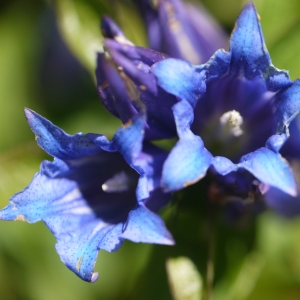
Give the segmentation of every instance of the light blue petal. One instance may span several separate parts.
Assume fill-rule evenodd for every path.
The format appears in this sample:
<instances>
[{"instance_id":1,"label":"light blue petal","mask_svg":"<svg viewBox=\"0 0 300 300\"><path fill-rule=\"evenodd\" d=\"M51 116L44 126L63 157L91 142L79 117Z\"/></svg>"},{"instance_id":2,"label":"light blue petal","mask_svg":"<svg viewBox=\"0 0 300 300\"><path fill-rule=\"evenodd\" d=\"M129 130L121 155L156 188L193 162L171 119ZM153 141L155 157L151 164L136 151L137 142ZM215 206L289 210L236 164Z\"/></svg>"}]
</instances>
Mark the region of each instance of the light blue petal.
<instances>
[{"instance_id":1,"label":"light blue petal","mask_svg":"<svg viewBox=\"0 0 300 300\"><path fill-rule=\"evenodd\" d=\"M143 173L141 168L135 164L135 161L141 152L142 150L142 145L144 137L145 117L143 114L137 114L126 124L121 127L115 134L112 140L113 141L109 143L103 142L102 136L97 134L87 134L86 136L90 138L93 142L101 148L112 153L117 151L121 153L126 161L129 165L137 170L140 174Z\"/></svg>"},{"instance_id":2,"label":"light blue petal","mask_svg":"<svg viewBox=\"0 0 300 300\"><path fill-rule=\"evenodd\" d=\"M228 159L225 157L217 156L213 158L212 163L215 169L219 174L224 176L233 171L236 171L238 167L237 166L237 165L233 163Z\"/></svg>"},{"instance_id":3,"label":"light blue petal","mask_svg":"<svg viewBox=\"0 0 300 300\"><path fill-rule=\"evenodd\" d=\"M178 97L179 99L188 101L194 108L199 98L205 91L206 86L205 83L205 71L199 71L192 65L189 62L177 59L170 58L161 61L157 63L152 66L151 70L157 79L158 83L163 89L169 93Z\"/></svg>"},{"instance_id":4,"label":"light blue petal","mask_svg":"<svg viewBox=\"0 0 300 300\"><path fill-rule=\"evenodd\" d=\"M90 282L96 281L99 274L94 272L95 263L100 249L99 245L103 245L111 251L115 251L122 245L122 241L118 239L114 233L117 230L121 234L122 223L117 226L96 220L93 222L82 224L81 231L68 233L64 236L60 236L56 245L56 249L63 263L78 276L84 280ZM45 220L47 226L47 220Z\"/></svg>"},{"instance_id":5,"label":"light blue petal","mask_svg":"<svg viewBox=\"0 0 300 300\"><path fill-rule=\"evenodd\" d=\"M92 155L101 152L101 151L87 136L80 133L73 135L66 134L64 131L46 119L35 112L29 109L25 109L25 115L27 119L28 123L35 135L38 145L49 154L54 157L56 157L65 160L77 159L88 155ZM103 143L108 143L108 140L103 136L101 136Z\"/></svg>"},{"instance_id":6,"label":"light blue petal","mask_svg":"<svg viewBox=\"0 0 300 300\"><path fill-rule=\"evenodd\" d=\"M298 114L300 110L300 79L294 81L292 85L289 87L280 91L276 96L275 101L275 120L277 127L277 131L280 133L286 131L291 122Z\"/></svg>"},{"instance_id":7,"label":"light blue petal","mask_svg":"<svg viewBox=\"0 0 300 300\"><path fill-rule=\"evenodd\" d=\"M57 239L57 251L65 265L85 281L95 281L98 275L94 273L94 267L98 252L101 248L110 251L116 251L122 244L121 234L123 226L131 209L136 205L134 185L130 190L120 193L105 193L101 187L103 183L120 169L128 174L135 173L124 161L119 153L103 153L97 156L86 157L80 160L76 160L76 164L71 166L56 158L53 163L46 161L42 163L40 172L36 174L30 185L25 189L11 198L9 205L0 212L0 220L20 220L32 223L43 220Z\"/></svg>"},{"instance_id":8,"label":"light blue petal","mask_svg":"<svg viewBox=\"0 0 300 300\"><path fill-rule=\"evenodd\" d=\"M284 134L279 134L273 135L270 137L266 143L266 147L277 153L278 153L286 141L287 141L288 137L287 135L283 133Z\"/></svg>"},{"instance_id":9,"label":"light blue petal","mask_svg":"<svg viewBox=\"0 0 300 300\"><path fill-rule=\"evenodd\" d=\"M140 206L130 212L128 216L128 219L124 227L124 232L121 237L135 242L152 243L168 245L173 245L174 243L173 237L171 235L168 230L167 230L163 221L160 217L143 206Z\"/></svg>"},{"instance_id":10,"label":"light blue petal","mask_svg":"<svg viewBox=\"0 0 300 300\"><path fill-rule=\"evenodd\" d=\"M202 140L199 136L195 136L191 131L189 127L193 119L193 110L187 101L181 101L173 106L175 120L178 132L179 140L168 156L163 167L162 180L162 186L165 192L169 192L178 190L195 183L205 176L206 172L210 165L213 157L209 151L205 148Z\"/></svg>"},{"instance_id":11,"label":"light blue petal","mask_svg":"<svg viewBox=\"0 0 300 300\"><path fill-rule=\"evenodd\" d=\"M242 157L238 167L243 168L247 170L254 175L257 179L266 184L275 187L292 196L296 196L297 192L297 186L295 178L293 172L288 163L284 160L280 154L276 153L269 149L264 147L257 150Z\"/></svg>"}]
</instances>

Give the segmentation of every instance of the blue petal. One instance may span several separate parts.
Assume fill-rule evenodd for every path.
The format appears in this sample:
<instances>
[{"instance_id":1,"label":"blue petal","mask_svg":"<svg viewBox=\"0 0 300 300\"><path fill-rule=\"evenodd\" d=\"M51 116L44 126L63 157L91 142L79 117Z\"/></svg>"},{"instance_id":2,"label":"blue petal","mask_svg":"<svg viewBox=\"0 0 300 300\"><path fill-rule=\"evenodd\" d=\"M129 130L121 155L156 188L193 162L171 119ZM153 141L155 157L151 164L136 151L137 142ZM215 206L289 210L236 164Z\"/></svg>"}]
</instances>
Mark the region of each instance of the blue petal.
<instances>
[{"instance_id":1,"label":"blue petal","mask_svg":"<svg viewBox=\"0 0 300 300\"><path fill-rule=\"evenodd\" d=\"M271 60L268 52L266 48L260 24L254 4L250 0L245 6L242 11L236 22L236 25L230 40L230 50L232 55L231 68L237 72L244 71L247 77L252 77L260 71L271 64Z\"/></svg>"},{"instance_id":2,"label":"blue petal","mask_svg":"<svg viewBox=\"0 0 300 300\"><path fill-rule=\"evenodd\" d=\"M127 221L124 228L124 232L122 235L123 238L130 240L134 242L153 243L169 245L173 245L174 241L171 235L165 226L163 221L160 217L143 206L139 206L139 207L133 210L129 213Z\"/></svg>"},{"instance_id":3,"label":"blue petal","mask_svg":"<svg viewBox=\"0 0 300 300\"><path fill-rule=\"evenodd\" d=\"M194 63L206 62L216 49L222 48L226 45L225 40L225 35L214 21L204 10L201 6L196 7L190 4L186 4L176 0L158 1L154 4L147 0L137 1L147 25L149 42L151 48L160 51L164 52L175 58L184 59Z\"/></svg>"},{"instance_id":4,"label":"blue petal","mask_svg":"<svg viewBox=\"0 0 300 300\"><path fill-rule=\"evenodd\" d=\"M103 16L101 20L101 30L104 37L109 38L116 40L121 43L131 45L133 44L127 39L122 31L118 26L111 18L107 16Z\"/></svg>"},{"instance_id":5,"label":"blue petal","mask_svg":"<svg viewBox=\"0 0 300 300\"><path fill-rule=\"evenodd\" d=\"M280 154L276 153L269 149L264 147L257 150L242 157L238 167L243 168L247 170L254 175L257 179L266 184L275 187L292 196L296 196L297 192L297 186L295 178L291 169L288 163L282 158Z\"/></svg>"},{"instance_id":6,"label":"blue petal","mask_svg":"<svg viewBox=\"0 0 300 300\"><path fill-rule=\"evenodd\" d=\"M121 119L123 123L127 123L137 112L147 111L147 125L145 129L145 139L159 139L172 137L176 135L176 130L172 113L171 108L177 101L175 96L167 93L157 85L156 80L153 74L149 73L150 66L166 57L165 55L146 48L130 46L118 43L109 39L104 42L109 53L109 59L104 53L98 53L97 67L96 72L98 94L103 104L112 114Z\"/></svg>"},{"instance_id":7,"label":"blue petal","mask_svg":"<svg viewBox=\"0 0 300 300\"><path fill-rule=\"evenodd\" d=\"M127 87L131 86L132 82L126 77L122 78L119 73L116 67L112 61L106 57L104 53L98 53L97 60L96 76L97 80L97 88L99 96L104 106L114 115L118 117L125 123L137 113L137 111L133 104L133 98L136 98L132 94L128 95L127 91Z\"/></svg>"},{"instance_id":8,"label":"blue petal","mask_svg":"<svg viewBox=\"0 0 300 300\"><path fill-rule=\"evenodd\" d=\"M161 61L153 65L151 70L156 77L159 85L167 92L176 96L181 99L189 102L192 107L195 107L196 104L201 95L205 92L205 71L198 72L196 68L188 62L170 58Z\"/></svg>"},{"instance_id":9,"label":"blue petal","mask_svg":"<svg viewBox=\"0 0 300 300\"><path fill-rule=\"evenodd\" d=\"M127 75L139 86L143 86L144 89L148 89L151 93L156 94L157 92L157 87L154 76L148 72L150 67L142 63L140 56L138 52L137 47L125 45L119 43L113 40L105 40L105 45L106 49L109 53L112 59L118 66L122 67L126 75ZM148 57L154 52L149 49ZM133 62L137 61L138 66Z\"/></svg>"},{"instance_id":10,"label":"blue petal","mask_svg":"<svg viewBox=\"0 0 300 300\"><path fill-rule=\"evenodd\" d=\"M274 188L270 188L266 193L264 196L265 201L269 207L270 207L280 214L281 214L287 217L292 217L299 216L300 212L300 197L299 195L295 197L285 193L278 189Z\"/></svg>"},{"instance_id":11,"label":"blue petal","mask_svg":"<svg viewBox=\"0 0 300 300\"><path fill-rule=\"evenodd\" d=\"M25 114L28 123L35 135L38 145L49 154L54 157L60 158L65 160L76 159L89 155L96 154L100 152L99 148L85 135L79 133L71 136L67 134L62 130L46 119L35 112L31 110L26 108L25 110ZM105 143L109 143L105 136L100 136L101 140Z\"/></svg>"},{"instance_id":12,"label":"blue petal","mask_svg":"<svg viewBox=\"0 0 300 300\"><path fill-rule=\"evenodd\" d=\"M102 240L106 239L105 250L116 251L121 245L121 241L115 234L114 226L122 227L130 210L136 205L135 192L134 186L121 193L105 193L102 188L102 184L120 170L124 170L129 177L137 182L137 177L132 169L127 166L120 154L116 153L102 153L98 156L86 157L82 160L78 160L74 166L70 166L58 159L51 163L46 161L42 163L40 172L36 174L29 186L23 191L12 197L8 206L0 212L0 218L4 220L23 220L31 223L43 220L57 239L57 250L66 266L75 272L78 276L87 281L92 281L97 278L93 271L95 262Z\"/></svg>"},{"instance_id":13,"label":"blue petal","mask_svg":"<svg viewBox=\"0 0 300 300\"><path fill-rule=\"evenodd\" d=\"M288 139L284 145L281 151L281 153L284 157L300 159L300 138L299 140L300 132L300 116L298 115L291 123L289 127L289 131L290 135Z\"/></svg>"},{"instance_id":14,"label":"blue petal","mask_svg":"<svg viewBox=\"0 0 300 300\"><path fill-rule=\"evenodd\" d=\"M116 251L122 245L122 241L120 240L122 224L115 226L97 221L82 225L82 231L59 237L56 245L56 249L63 263L78 276L84 280L90 282L96 281L99 274L94 272L94 268L98 253L100 249L99 245L104 245L106 244L101 242L105 239L110 247L106 247L112 251ZM114 239L116 235L110 233L118 230L118 239ZM49 226L51 223L45 220L45 223Z\"/></svg>"},{"instance_id":15,"label":"blue petal","mask_svg":"<svg viewBox=\"0 0 300 300\"><path fill-rule=\"evenodd\" d=\"M280 133L287 130L292 120L297 116L300 111L300 80L298 79L289 87L282 90L276 95L275 102L275 120L278 132Z\"/></svg>"},{"instance_id":16,"label":"blue petal","mask_svg":"<svg viewBox=\"0 0 300 300\"><path fill-rule=\"evenodd\" d=\"M237 165L233 163L228 159L224 157L218 156L217 156L213 158L212 163L212 164L217 172L218 173L221 175L225 176L226 175L233 171L235 171L238 169Z\"/></svg>"},{"instance_id":17,"label":"blue petal","mask_svg":"<svg viewBox=\"0 0 300 300\"><path fill-rule=\"evenodd\" d=\"M278 153L286 141L287 141L288 137L286 134L276 134L271 136L266 143L266 147L270 149L274 152Z\"/></svg>"},{"instance_id":18,"label":"blue petal","mask_svg":"<svg viewBox=\"0 0 300 300\"><path fill-rule=\"evenodd\" d=\"M138 184L136 192L137 200L144 203L147 207L154 211L158 211L162 207L167 204L170 198L170 195L162 192L160 186L162 167L167 156L167 153L154 146L149 143L143 143L144 133L144 122L145 118L143 114L137 114L127 125L120 128L115 134L111 143L109 144L103 143L101 137L96 134L88 134L87 136L92 140L100 147L105 150L113 152L117 151L121 153L128 164L141 175Z\"/></svg>"},{"instance_id":19,"label":"blue petal","mask_svg":"<svg viewBox=\"0 0 300 300\"><path fill-rule=\"evenodd\" d=\"M144 117L139 115L133 119L133 124L119 130L111 142L101 135L90 134L83 137L92 143L94 139L97 143L88 152L81 144L81 135L70 136L54 125L34 112L27 110L27 116L31 125L39 135L38 140L41 146L52 155L57 155L66 159L64 160L55 157L54 162L44 161L41 165L41 170L35 176L29 186L19 193L12 197L8 206L0 211L0 220L20 220L32 223L43 220L57 239L56 249L65 265L84 280L91 282L97 280L97 275L94 271L94 266L99 250L116 251L121 245L126 235L122 236L127 223L128 228L128 237L133 240L142 235L141 241L171 244L172 238L166 229L161 219L150 212L146 208L142 211L138 206L136 196L136 185L143 181L138 181L138 174L126 162L120 152L125 156L128 161L142 174L142 178L146 178L144 189L147 189L147 199L139 199L142 205L151 208L159 209L169 201L169 195L162 196L162 192L157 182L160 178L162 166L166 155L153 146L145 147L145 152L141 152L143 139ZM140 220L146 223L145 227L141 227ZM148 222L143 218L147 217L151 218ZM154 199L155 195L159 195L159 199ZM132 211L130 219L127 215ZM50 142L56 147L49 146Z\"/></svg>"},{"instance_id":20,"label":"blue petal","mask_svg":"<svg viewBox=\"0 0 300 300\"><path fill-rule=\"evenodd\" d=\"M178 134L180 139L170 153L163 166L162 183L163 189L167 192L169 192L181 189L198 181L205 176L206 172L210 165L213 157L210 153L204 146L203 142L199 136L195 136L189 129L190 124L193 118L193 111L188 102L182 101L174 105L173 109L174 113L175 121L177 125Z\"/></svg>"},{"instance_id":21,"label":"blue petal","mask_svg":"<svg viewBox=\"0 0 300 300\"><path fill-rule=\"evenodd\" d=\"M97 145L101 148L107 151L114 152L118 151L122 154L124 158L131 167L136 167L139 173L143 171L137 166L135 166L135 160L141 152L142 148L142 144L144 136L145 118L144 114L138 114L131 120L125 125L118 130L115 134L111 143L103 143L103 139L101 135L95 134L87 134L87 138L88 137Z\"/></svg>"},{"instance_id":22,"label":"blue petal","mask_svg":"<svg viewBox=\"0 0 300 300\"><path fill-rule=\"evenodd\" d=\"M244 76L248 79L252 79L258 76L265 79L268 90L275 92L284 87L290 86L291 82L287 71L282 71L277 69L272 65L270 56L267 50L258 16L254 4L250 0L244 7L236 22L235 28L230 39L230 50L228 53L221 50L217 51L208 63L204 67L208 72L208 78L220 77L226 73L236 76Z\"/></svg>"}]
</instances>

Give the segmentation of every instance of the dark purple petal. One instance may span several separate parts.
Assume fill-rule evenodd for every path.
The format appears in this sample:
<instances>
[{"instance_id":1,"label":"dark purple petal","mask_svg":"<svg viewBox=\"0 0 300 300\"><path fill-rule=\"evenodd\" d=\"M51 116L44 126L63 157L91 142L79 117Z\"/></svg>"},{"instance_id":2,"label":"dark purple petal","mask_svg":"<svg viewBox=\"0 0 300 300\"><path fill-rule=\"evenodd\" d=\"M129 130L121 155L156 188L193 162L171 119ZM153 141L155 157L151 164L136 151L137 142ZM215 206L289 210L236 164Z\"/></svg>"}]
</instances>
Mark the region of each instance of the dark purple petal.
<instances>
[{"instance_id":1,"label":"dark purple petal","mask_svg":"<svg viewBox=\"0 0 300 300\"><path fill-rule=\"evenodd\" d=\"M155 50L164 52L175 58L184 59L196 64L206 62L217 49L225 47L225 35L221 29L202 7L189 4L185 4L177 0L162 0L154 4L148 0L136 1L146 22L150 47Z\"/></svg>"},{"instance_id":2,"label":"dark purple petal","mask_svg":"<svg viewBox=\"0 0 300 300\"><path fill-rule=\"evenodd\" d=\"M112 19L108 16L102 16L101 23L101 29L102 33L105 38L110 38L115 40L121 43L132 45L133 45L125 36L123 32L122 31Z\"/></svg>"},{"instance_id":3,"label":"dark purple petal","mask_svg":"<svg viewBox=\"0 0 300 300\"><path fill-rule=\"evenodd\" d=\"M286 193L285 193L279 189L272 187L265 193L264 197L266 204L278 213L283 215L287 217L292 217L299 216L300 212L300 197L299 195L295 197L292 196Z\"/></svg>"}]
</instances>

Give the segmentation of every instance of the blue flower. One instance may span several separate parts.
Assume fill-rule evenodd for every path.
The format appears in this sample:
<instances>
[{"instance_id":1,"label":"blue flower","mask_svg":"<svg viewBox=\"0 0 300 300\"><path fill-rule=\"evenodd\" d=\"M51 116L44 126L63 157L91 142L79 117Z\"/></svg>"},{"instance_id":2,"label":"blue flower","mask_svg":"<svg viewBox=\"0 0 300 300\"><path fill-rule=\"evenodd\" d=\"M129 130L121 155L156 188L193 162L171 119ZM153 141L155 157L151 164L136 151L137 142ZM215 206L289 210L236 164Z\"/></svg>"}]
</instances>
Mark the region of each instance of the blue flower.
<instances>
[{"instance_id":1,"label":"blue flower","mask_svg":"<svg viewBox=\"0 0 300 300\"><path fill-rule=\"evenodd\" d=\"M255 7L251 1L244 7L237 20L235 28L230 39L230 51L218 50L206 64L194 66L187 62L176 59L166 59L156 63L151 67L151 71L156 77L160 87L177 97L179 102L172 107L177 129L179 140L168 157L163 168L162 187L169 192L179 190L198 181L205 176L208 169L214 179L215 188L223 198L235 196L243 200L260 197L265 194L267 200L271 195L266 192L276 189L292 199L295 207L299 205L300 198L297 198L297 184L291 167L279 152L288 138L292 140L296 137L289 137L289 126L300 110L300 80L290 81L287 71L280 71L273 66L265 44L260 24ZM266 201L276 209L280 207L272 204L280 202L284 205L284 196L274 201ZM202 82L196 79L197 74L205 72ZM199 86L204 82L206 89L199 91Z\"/></svg>"},{"instance_id":2,"label":"blue flower","mask_svg":"<svg viewBox=\"0 0 300 300\"><path fill-rule=\"evenodd\" d=\"M145 108L147 112L147 119L145 131L145 138L149 140L167 138L176 136L176 128L172 111L172 106L178 101L175 96L170 93L165 92L157 83L155 77L151 72L151 67L156 63L166 58L166 55L147 48L134 46L124 35L117 25L108 17L103 17L102 22L102 31L105 38L104 43L105 53L98 53L96 75L98 93L101 101L108 110L114 115L118 117L125 123L136 114ZM199 74L194 74L193 80L203 81L204 72L199 72ZM198 92L204 91L204 82L203 85L199 85Z\"/></svg>"},{"instance_id":3,"label":"blue flower","mask_svg":"<svg viewBox=\"0 0 300 300\"><path fill-rule=\"evenodd\" d=\"M169 201L169 195L162 192L160 188L160 182L161 170L166 154L155 147L143 142L144 116L139 114L132 119L131 123L117 131L111 142L103 135L95 134L81 134L69 135L38 114L26 108L25 113L28 122L36 137L38 145L54 158L53 162L43 161L39 171L34 177L29 186L12 197L8 206L0 211L0 219L5 220L18 220L34 223L42 219L57 239L56 249L65 265L85 281L94 282L99 275L93 271L99 250L114 251L118 250L125 239L135 242L154 243L172 245L173 241L172 236L165 227L163 220L154 213Z\"/></svg>"},{"instance_id":4,"label":"blue flower","mask_svg":"<svg viewBox=\"0 0 300 300\"><path fill-rule=\"evenodd\" d=\"M226 35L211 16L205 10L200 4L196 6L189 3L184 3L178 0L163 0L157 1L143 0L136 1L146 25L149 43L150 48L167 54L174 58L178 58L190 61L191 63L198 64L206 62L213 54L217 50L226 46Z\"/></svg>"}]
</instances>

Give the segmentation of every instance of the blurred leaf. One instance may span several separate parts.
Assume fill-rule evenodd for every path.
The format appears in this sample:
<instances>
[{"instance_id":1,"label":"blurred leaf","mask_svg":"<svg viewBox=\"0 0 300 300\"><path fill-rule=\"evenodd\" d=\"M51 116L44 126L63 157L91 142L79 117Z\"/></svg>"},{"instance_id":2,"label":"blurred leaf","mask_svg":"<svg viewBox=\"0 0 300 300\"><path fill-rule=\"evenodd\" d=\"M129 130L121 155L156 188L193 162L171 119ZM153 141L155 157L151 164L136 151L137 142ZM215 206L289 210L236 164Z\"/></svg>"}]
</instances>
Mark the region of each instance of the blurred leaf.
<instances>
[{"instance_id":1,"label":"blurred leaf","mask_svg":"<svg viewBox=\"0 0 300 300\"><path fill-rule=\"evenodd\" d=\"M262 26L268 50L269 50L272 58L273 64L277 67L281 69L289 70L292 79L296 78L300 76L299 68L300 64L300 42L299 38L300 32L300 2L297 0L281 1L283 0L256 0L255 2L258 12L261 17Z\"/></svg>"},{"instance_id":2,"label":"blurred leaf","mask_svg":"<svg viewBox=\"0 0 300 300\"><path fill-rule=\"evenodd\" d=\"M32 106L33 101L37 95L37 90L35 87L35 76L34 72L37 66L37 54L39 47L37 29L37 14L35 10L31 9L24 15L24 11L27 7L23 1L18 1L4 10L0 11L0 97L0 127L1 131L0 140L0 148L1 150L32 137L32 133L26 125L26 121L23 112L24 106Z\"/></svg>"},{"instance_id":3,"label":"blurred leaf","mask_svg":"<svg viewBox=\"0 0 300 300\"><path fill-rule=\"evenodd\" d=\"M166 265L168 277L169 282L172 294L174 300L198 300L202 298L202 278L197 269L193 263L189 258L185 257L179 257L177 258L171 258L167 260Z\"/></svg>"},{"instance_id":4,"label":"blurred leaf","mask_svg":"<svg viewBox=\"0 0 300 300\"><path fill-rule=\"evenodd\" d=\"M283 218L273 213L268 212L260 216L258 226L258 245L257 249L264 259L265 263L258 282L248 299L249 300L262 299L269 300L282 300L280 299L295 300L300 299L300 242L299 238L300 234L300 219L298 218L292 220Z\"/></svg>"},{"instance_id":5,"label":"blurred leaf","mask_svg":"<svg viewBox=\"0 0 300 300\"><path fill-rule=\"evenodd\" d=\"M246 300L253 290L261 273L264 263L263 257L257 253L251 253L246 257L236 275L232 280L230 280L231 276L224 276L224 280L216 287L214 297L215 300ZM232 269L229 271L233 271Z\"/></svg>"},{"instance_id":6,"label":"blurred leaf","mask_svg":"<svg viewBox=\"0 0 300 300\"><path fill-rule=\"evenodd\" d=\"M117 1L115 4L115 14L116 20L118 24L128 39L135 44L139 46L147 46L147 36L146 29L144 23L135 6L131 3L126 2L122 1Z\"/></svg>"},{"instance_id":7,"label":"blurred leaf","mask_svg":"<svg viewBox=\"0 0 300 300\"><path fill-rule=\"evenodd\" d=\"M300 19L299 11L300 7L300 2L297 0L281 1L283 0L254 0L254 4L256 5L257 11L261 19L262 26L264 35L267 43L267 47L270 49L288 35L289 35L292 29L299 23Z\"/></svg>"},{"instance_id":8,"label":"blurred leaf","mask_svg":"<svg viewBox=\"0 0 300 300\"><path fill-rule=\"evenodd\" d=\"M71 50L80 61L90 72L94 79L94 71L96 67L96 51L103 51L102 42L102 38L99 26L100 26L100 17L87 2L71 0L58 0L56 3L56 7L59 27L63 37Z\"/></svg>"}]
</instances>

